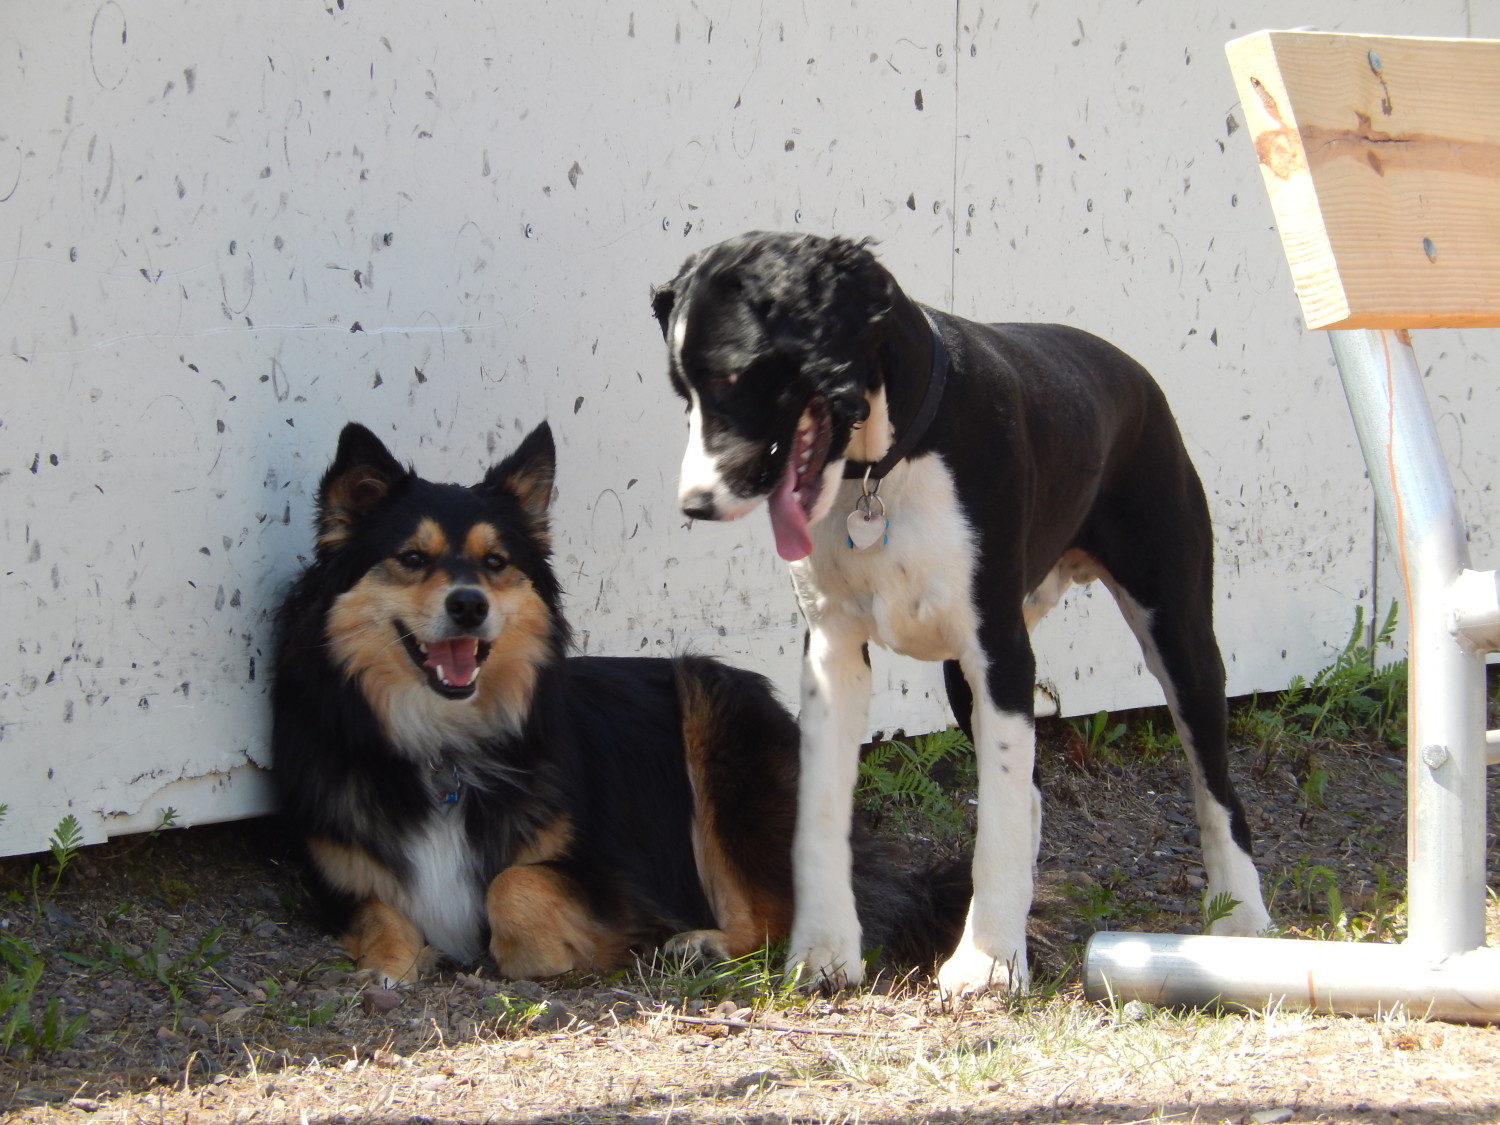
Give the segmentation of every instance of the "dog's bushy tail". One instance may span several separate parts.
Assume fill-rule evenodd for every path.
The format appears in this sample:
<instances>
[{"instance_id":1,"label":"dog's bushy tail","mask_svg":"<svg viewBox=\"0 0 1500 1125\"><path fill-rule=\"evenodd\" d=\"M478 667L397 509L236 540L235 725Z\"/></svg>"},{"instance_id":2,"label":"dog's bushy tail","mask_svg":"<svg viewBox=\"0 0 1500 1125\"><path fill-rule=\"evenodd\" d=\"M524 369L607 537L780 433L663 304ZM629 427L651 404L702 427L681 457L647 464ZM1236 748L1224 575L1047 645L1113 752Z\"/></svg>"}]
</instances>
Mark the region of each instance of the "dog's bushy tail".
<instances>
[{"instance_id":1,"label":"dog's bushy tail","mask_svg":"<svg viewBox=\"0 0 1500 1125\"><path fill-rule=\"evenodd\" d=\"M886 837L879 837L856 830L854 841L853 884L865 950L878 950L880 964L931 973L955 949L961 936L972 892L971 859L967 854L914 863L904 842Z\"/></svg>"}]
</instances>

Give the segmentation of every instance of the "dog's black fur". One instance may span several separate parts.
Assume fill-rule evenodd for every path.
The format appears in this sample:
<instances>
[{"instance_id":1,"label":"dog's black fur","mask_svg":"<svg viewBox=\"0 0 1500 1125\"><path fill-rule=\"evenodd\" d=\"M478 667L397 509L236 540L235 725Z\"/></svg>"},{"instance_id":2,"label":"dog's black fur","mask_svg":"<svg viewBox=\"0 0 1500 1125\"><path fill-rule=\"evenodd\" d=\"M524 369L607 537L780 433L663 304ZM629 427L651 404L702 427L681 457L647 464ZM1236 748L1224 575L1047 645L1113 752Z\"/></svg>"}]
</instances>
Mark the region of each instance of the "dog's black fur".
<instances>
[{"instance_id":1,"label":"dog's black fur","mask_svg":"<svg viewBox=\"0 0 1500 1125\"><path fill-rule=\"evenodd\" d=\"M1212 629L1212 537L1206 500L1163 394L1142 366L1098 337L1061 325L979 324L921 306L906 295L863 242L757 231L704 249L653 294L653 308L669 346L670 377L692 415L680 502L694 518L738 518L765 498L811 632L803 683L801 808L828 807L863 731L868 672L859 671L860 649L869 639L929 659L943 659L955 714L977 739L982 795L975 872L976 901L963 942L940 974L943 987L966 990L1025 979L1024 918L1036 845L1024 843L1024 789L1033 767L1032 713L1035 669L1028 631L1071 582L1103 578L1117 597L1166 691L1194 769L1211 891L1229 890L1241 904L1219 931L1253 932L1267 921L1250 861L1248 825L1228 777L1223 666ZM827 981L858 980L857 933L846 880L826 881L824 871L844 864L847 821L816 822L804 813L796 837L797 916L790 955ZM912 443L877 494L890 528L883 543L857 551L843 529L863 490L856 480L898 442ZM916 423L930 387L938 405L925 427Z\"/></svg>"},{"instance_id":2,"label":"dog's black fur","mask_svg":"<svg viewBox=\"0 0 1500 1125\"><path fill-rule=\"evenodd\" d=\"M697 656L672 659L568 657L569 633L548 555L555 451L545 423L473 487L427 481L399 463L369 429L350 423L319 489L317 553L281 607L273 723L274 777L286 822L308 847L318 890L360 966L391 982L413 981L439 954L471 962L488 946L504 976L537 978L577 968L615 969L655 946L717 957L738 957L787 932L791 915L790 853L797 772L797 729L762 677ZM967 878L950 872L934 886L890 868L888 849L869 848L859 888L870 937L897 958L928 962L957 938Z\"/></svg>"}]
</instances>

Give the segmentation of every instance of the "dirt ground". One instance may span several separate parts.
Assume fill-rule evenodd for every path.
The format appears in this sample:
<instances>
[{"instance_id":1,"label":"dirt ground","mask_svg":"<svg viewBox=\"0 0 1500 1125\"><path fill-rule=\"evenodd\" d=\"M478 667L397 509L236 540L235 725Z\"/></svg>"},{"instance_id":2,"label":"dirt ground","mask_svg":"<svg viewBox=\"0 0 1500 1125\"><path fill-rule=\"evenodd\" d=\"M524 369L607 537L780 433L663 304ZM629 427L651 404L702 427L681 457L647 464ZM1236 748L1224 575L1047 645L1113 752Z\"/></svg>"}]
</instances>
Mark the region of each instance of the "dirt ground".
<instances>
[{"instance_id":1,"label":"dirt ground","mask_svg":"<svg viewBox=\"0 0 1500 1125\"><path fill-rule=\"evenodd\" d=\"M1401 1013L1363 1020L1290 1012L1220 1015L1088 1004L1078 988L1082 943L1096 927L1197 932L1202 872L1179 760L1079 759L1079 744L1053 723L1043 760L1047 806L1030 956L1040 987L1030 998L988 998L956 1009L936 1001L924 985L888 982L831 1000L786 995L745 969L732 979L658 966L620 975L537 982L498 981L490 967L450 968L401 994L362 987L336 945L311 923L296 870L266 823L161 832L86 849L70 864L53 895L47 856L0 860L0 947L40 952L46 969L30 1003L39 1050L17 1041L0 1063L0 1118L8 1122L615 1122L1147 1122L1471 1122L1500 1120L1500 1029L1430 1023ZM1257 763L1252 750L1236 753L1236 779L1250 812L1273 915L1288 931L1328 936L1332 916L1350 930L1400 936L1384 907L1400 901L1404 864L1404 763L1388 747L1324 748L1313 761ZM1500 800L1491 781L1489 871L1500 871ZM1307 777L1322 770L1321 807Z\"/></svg>"}]
</instances>

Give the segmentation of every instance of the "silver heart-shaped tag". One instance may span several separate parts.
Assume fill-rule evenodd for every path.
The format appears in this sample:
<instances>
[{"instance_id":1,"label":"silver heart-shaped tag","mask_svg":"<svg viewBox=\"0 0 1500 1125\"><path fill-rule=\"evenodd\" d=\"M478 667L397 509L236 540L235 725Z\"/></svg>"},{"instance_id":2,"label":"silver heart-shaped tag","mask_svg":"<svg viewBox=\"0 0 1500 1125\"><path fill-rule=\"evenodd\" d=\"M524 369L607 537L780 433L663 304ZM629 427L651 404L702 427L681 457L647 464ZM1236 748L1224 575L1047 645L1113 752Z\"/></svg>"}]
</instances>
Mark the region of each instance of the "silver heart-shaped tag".
<instances>
[{"instance_id":1,"label":"silver heart-shaped tag","mask_svg":"<svg viewBox=\"0 0 1500 1125\"><path fill-rule=\"evenodd\" d=\"M882 541L888 528L888 519L882 514L858 508L847 517L847 528L849 544L856 549L865 550Z\"/></svg>"}]
</instances>

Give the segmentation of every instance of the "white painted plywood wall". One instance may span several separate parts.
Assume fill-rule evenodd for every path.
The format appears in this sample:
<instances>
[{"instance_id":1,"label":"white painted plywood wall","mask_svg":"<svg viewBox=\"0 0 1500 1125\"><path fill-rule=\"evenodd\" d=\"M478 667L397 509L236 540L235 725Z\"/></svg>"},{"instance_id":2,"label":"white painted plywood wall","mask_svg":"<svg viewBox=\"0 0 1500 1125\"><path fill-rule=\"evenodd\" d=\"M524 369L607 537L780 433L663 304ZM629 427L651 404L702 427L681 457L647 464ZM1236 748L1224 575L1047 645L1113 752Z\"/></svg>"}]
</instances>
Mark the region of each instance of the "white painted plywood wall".
<instances>
[{"instance_id":1,"label":"white painted plywood wall","mask_svg":"<svg viewBox=\"0 0 1500 1125\"><path fill-rule=\"evenodd\" d=\"M184 824L263 811L272 607L308 548L311 492L345 420L361 419L428 475L468 482L545 416L560 439L557 558L581 646L598 654L712 652L768 672L794 699L801 623L763 520L686 527L673 502L684 420L668 386L647 295L692 250L751 227L875 236L883 258L915 297L977 318L1066 320L1115 339L1160 376L1210 491L1219 539L1219 626L1235 694L1275 687L1324 663L1374 589L1372 510L1325 340L1303 330L1223 59L1222 42L1257 27L1308 25L1397 34L1494 35L1459 0L1274 3L728 3L634 6L609 0L496 4L57 2L0 1L0 606L9 639L0 654L0 853L36 849L67 812L94 838L151 826L171 806ZM1070 714L1160 700L1105 595L1075 594L1040 630L1043 664ZM1477 439L1500 418L1481 333L1420 338L1483 552L1490 544L1494 445ZM925 729L948 721L933 669L894 659L877 662L876 727Z\"/></svg>"}]
</instances>

